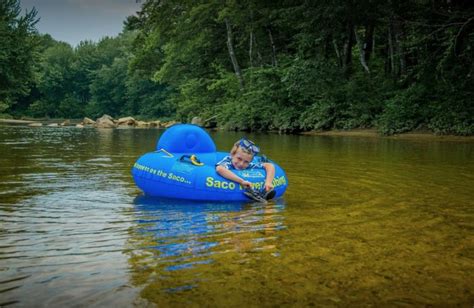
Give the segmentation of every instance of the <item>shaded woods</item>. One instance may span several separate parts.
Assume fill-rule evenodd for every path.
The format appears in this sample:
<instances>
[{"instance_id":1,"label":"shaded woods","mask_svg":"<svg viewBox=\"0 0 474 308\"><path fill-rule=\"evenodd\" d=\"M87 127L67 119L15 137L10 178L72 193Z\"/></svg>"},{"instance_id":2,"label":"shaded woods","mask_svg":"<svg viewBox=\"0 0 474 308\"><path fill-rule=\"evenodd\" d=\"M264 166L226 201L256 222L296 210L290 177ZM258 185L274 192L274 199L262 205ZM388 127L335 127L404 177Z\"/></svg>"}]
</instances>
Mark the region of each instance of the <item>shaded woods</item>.
<instances>
[{"instance_id":1,"label":"shaded woods","mask_svg":"<svg viewBox=\"0 0 474 308\"><path fill-rule=\"evenodd\" d=\"M17 0L7 0L0 3L0 114L16 117L95 117L105 113L115 116L132 115L142 118L174 119L189 122L194 115L211 120L220 127L242 130L277 130L285 132L376 127L381 133L390 134L420 129L428 129L436 133L471 135L474 131L473 77L474 39L474 9L471 1L446 0L400 1L334 1L330 2L285 1L144 1L140 12L127 18L123 32L115 38L105 38L97 43L86 41L74 48L47 35L40 35L35 31L36 11L21 14Z\"/></svg>"}]
</instances>

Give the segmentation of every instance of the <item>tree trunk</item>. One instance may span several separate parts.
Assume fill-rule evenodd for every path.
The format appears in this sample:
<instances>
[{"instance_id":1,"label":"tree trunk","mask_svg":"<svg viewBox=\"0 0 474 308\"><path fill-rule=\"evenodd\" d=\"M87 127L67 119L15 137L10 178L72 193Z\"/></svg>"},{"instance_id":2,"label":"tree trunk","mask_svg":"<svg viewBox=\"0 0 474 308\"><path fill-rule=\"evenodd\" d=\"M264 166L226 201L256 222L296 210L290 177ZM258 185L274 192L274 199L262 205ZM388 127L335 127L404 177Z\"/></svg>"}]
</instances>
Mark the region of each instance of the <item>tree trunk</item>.
<instances>
[{"instance_id":1,"label":"tree trunk","mask_svg":"<svg viewBox=\"0 0 474 308\"><path fill-rule=\"evenodd\" d=\"M374 38L374 30L375 28L373 24L368 24L365 29L365 41L364 45L365 55L365 60L368 64L368 62L373 51L375 45Z\"/></svg>"},{"instance_id":2,"label":"tree trunk","mask_svg":"<svg viewBox=\"0 0 474 308\"><path fill-rule=\"evenodd\" d=\"M403 46L403 41L404 37L403 28L401 21L397 21L396 20L394 30L395 28L395 41L396 51L397 53L400 66L399 74L402 76L406 74L406 65L405 50Z\"/></svg>"},{"instance_id":3,"label":"tree trunk","mask_svg":"<svg viewBox=\"0 0 474 308\"><path fill-rule=\"evenodd\" d=\"M254 34L253 30L254 18L254 14L252 8L250 11L250 21L251 27L250 31L249 44L249 61L250 67L253 67L253 52Z\"/></svg>"},{"instance_id":4,"label":"tree trunk","mask_svg":"<svg viewBox=\"0 0 474 308\"><path fill-rule=\"evenodd\" d=\"M254 38L254 42L253 44L255 48L257 56L258 64L261 68L262 67L263 59L261 54L258 48L257 41L256 42L256 37L254 34L253 40Z\"/></svg>"},{"instance_id":5,"label":"tree trunk","mask_svg":"<svg viewBox=\"0 0 474 308\"><path fill-rule=\"evenodd\" d=\"M389 20L389 45L391 57L391 62L392 74L397 76L401 76L406 74L406 63L405 50L403 46L403 41L404 37L402 21L397 18L392 16Z\"/></svg>"},{"instance_id":6,"label":"tree trunk","mask_svg":"<svg viewBox=\"0 0 474 308\"><path fill-rule=\"evenodd\" d=\"M236 75L238 80L239 80L240 88L243 89L244 87L244 80L242 75L241 70L236 57L233 44L233 38L231 26L229 21L228 18L225 18L225 22L227 30L227 45L232 64Z\"/></svg>"},{"instance_id":7,"label":"tree trunk","mask_svg":"<svg viewBox=\"0 0 474 308\"><path fill-rule=\"evenodd\" d=\"M276 51L276 49L272 33L271 29L268 26L267 30L272 49L272 66L277 66Z\"/></svg>"},{"instance_id":8,"label":"tree trunk","mask_svg":"<svg viewBox=\"0 0 474 308\"><path fill-rule=\"evenodd\" d=\"M324 58L327 60L329 60L332 54L331 52L333 45L333 41L332 35L326 35L325 38L324 43L325 41L324 48Z\"/></svg>"},{"instance_id":9,"label":"tree trunk","mask_svg":"<svg viewBox=\"0 0 474 308\"><path fill-rule=\"evenodd\" d=\"M253 43L254 39L253 30L250 32L249 43L249 59L250 67L253 67Z\"/></svg>"},{"instance_id":10,"label":"tree trunk","mask_svg":"<svg viewBox=\"0 0 474 308\"><path fill-rule=\"evenodd\" d=\"M356 29L354 29L354 31L355 39L356 39L359 50L360 56L360 62L363 67L367 73L371 73L370 72L368 65L366 61L366 53L365 44L358 34Z\"/></svg>"},{"instance_id":11,"label":"tree trunk","mask_svg":"<svg viewBox=\"0 0 474 308\"><path fill-rule=\"evenodd\" d=\"M339 50L339 48L335 39L332 40L333 45L336 55L339 66L341 67L343 66L343 62L342 58L341 53Z\"/></svg>"},{"instance_id":12,"label":"tree trunk","mask_svg":"<svg viewBox=\"0 0 474 308\"><path fill-rule=\"evenodd\" d=\"M352 23L348 23L347 33L347 37L344 43L344 50L343 48L344 53L343 66L343 70L345 74L349 74L351 70L352 64L352 50L354 43L354 27Z\"/></svg>"},{"instance_id":13,"label":"tree trunk","mask_svg":"<svg viewBox=\"0 0 474 308\"><path fill-rule=\"evenodd\" d=\"M255 66L259 66L262 67L263 59L262 61L262 56L258 48L258 43L257 45L256 37L253 33L253 30L252 33L252 42L250 43L252 47L252 57L253 59L253 55L256 54L256 57L255 62L252 58L252 64L255 64ZM254 62L256 63L253 63Z\"/></svg>"},{"instance_id":14,"label":"tree trunk","mask_svg":"<svg viewBox=\"0 0 474 308\"><path fill-rule=\"evenodd\" d=\"M393 27L391 20L388 29L388 48L390 67L389 65L390 71L390 73L393 74L395 73L395 68L394 49L393 29Z\"/></svg>"},{"instance_id":15,"label":"tree trunk","mask_svg":"<svg viewBox=\"0 0 474 308\"><path fill-rule=\"evenodd\" d=\"M457 33L454 42L454 48L453 48L455 56L459 56L462 52L468 45L468 36L472 33L473 27L473 23L474 17L471 17L463 24ZM471 28L469 28L469 24L471 24Z\"/></svg>"}]
</instances>

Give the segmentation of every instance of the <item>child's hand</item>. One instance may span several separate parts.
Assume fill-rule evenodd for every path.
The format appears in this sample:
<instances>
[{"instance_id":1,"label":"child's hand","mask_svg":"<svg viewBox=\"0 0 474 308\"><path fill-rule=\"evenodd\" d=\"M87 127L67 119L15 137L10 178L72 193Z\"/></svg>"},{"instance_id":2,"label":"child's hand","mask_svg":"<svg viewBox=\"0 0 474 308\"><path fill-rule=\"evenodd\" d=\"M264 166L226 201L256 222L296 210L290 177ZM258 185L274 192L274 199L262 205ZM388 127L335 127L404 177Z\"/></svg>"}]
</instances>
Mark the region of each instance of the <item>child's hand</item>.
<instances>
[{"instance_id":1,"label":"child's hand","mask_svg":"<svg viewBox=\"0 0 474 308\"><path fill-rule=\"evenodd\" d=\"M239 184L242 186L246 188L251 188L251 182L244 180Z\"/></svg>"},{"instance_id":2,"label":"child's hand","mask_svg":"<svg viewBox=\"0 0 474 308\"><path fill-rule=\"evenodd\" d=\"M265 183L265 190L268 191L269 191L274 188L273 184L271 183Z\"/></svg>"}]
</instances>

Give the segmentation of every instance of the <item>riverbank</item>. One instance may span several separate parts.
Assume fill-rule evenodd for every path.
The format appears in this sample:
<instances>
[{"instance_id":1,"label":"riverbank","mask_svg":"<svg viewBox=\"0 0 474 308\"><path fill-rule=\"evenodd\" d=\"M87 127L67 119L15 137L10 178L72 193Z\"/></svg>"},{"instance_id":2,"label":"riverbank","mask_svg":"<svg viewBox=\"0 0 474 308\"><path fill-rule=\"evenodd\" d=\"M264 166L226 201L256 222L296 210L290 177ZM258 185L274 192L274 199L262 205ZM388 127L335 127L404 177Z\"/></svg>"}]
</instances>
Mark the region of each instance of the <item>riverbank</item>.
<instances>
[{"instance_id":1,"label":"riverbank","mask_svg":"<svg viewBox=\"0 0 474 308\"><path fill-rule=\"evenodd\" d=\"M6 119L0 119L0 124L4 124L19 125L24 125L36 123L40 123L40 121L30 120L24 120Z\"/></svg>"},{"instance_id":2,"label":"riverbank","mask_svg":"<svg viewBox=\"0 0 474 308\"><path fill-rule=\"evenodd\" d=\"M32 127L40 127L44 126L53 127L61 127L74 126L78 128L90 127L99 128L166 128L178 122L175 121L163 122L159 120L145 122L145 121L136 120L132 117L126 117L115 119L108 115L103 115L103 116L94 120L87 117L80 119L51 119L47 118L43 119L33 119L29 118L25 119L18 119L0 118L0 125L26 125Z\"/></svg>"},{"instance_id":3,"label":"riverbank","mask_svg":"<svg viewBox=\"0 0 474 308\"><path fill-rule=\"evenodd\" d=\"M333 130L325 131L308 131L299 133L300 135L323 136L357 137L363 137L370 138L379 137L394 139L422 139L426 140L430 139L435 140L458 141L464 141L474 142L474 136L441 135L439 135L427 130L421 130L392 135L390 136L382 136L376 129L372 128L370 129ZM28 120L6 119L0 119L0 125L5 125L52 126L72 126L81 127L83 122L81 119L74 119L70 120L66 119L48 119ZM135 127L140 128L165 128L177 122L171 121L168 123L163 123L166 125L146 125L148 122L142 122L142 125L130 125L124 122L124 126L131 128ZM220 130L219 128L215 128L212 130ZM121 128L122 126L117 126L117 128Z\"/></svg>"},{"instance_id":4,"label":"riverbank","mask_svg":"<svg viewBox=\"0 0 474 308\"><path fill-rule=\"evenodd\" d=\"M316 131L302 132L301 135L328 136L358 137L380 137L394 139L431 139L436 140L459 141L465 141L474 142L474 136L441 135L438 135L430 131L425 130L421 130L386 136L381 135L376 129L353 129L349 130L340 130L320 131Z\"/></svg>"}]
</instances>

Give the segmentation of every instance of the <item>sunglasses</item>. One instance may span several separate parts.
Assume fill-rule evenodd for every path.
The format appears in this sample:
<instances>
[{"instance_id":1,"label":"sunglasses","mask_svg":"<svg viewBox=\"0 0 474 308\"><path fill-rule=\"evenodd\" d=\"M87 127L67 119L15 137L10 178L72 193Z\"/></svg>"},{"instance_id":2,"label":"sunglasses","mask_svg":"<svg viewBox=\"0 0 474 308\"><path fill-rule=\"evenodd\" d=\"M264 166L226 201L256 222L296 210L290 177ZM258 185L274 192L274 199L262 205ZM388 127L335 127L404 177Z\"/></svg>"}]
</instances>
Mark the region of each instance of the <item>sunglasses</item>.
<instances>
[{"instance_id":1,"label":"sunglasses","mask_svg":"<svg viewBox=\"0 0 474 308\"><path fill-rule=\"evenodd\" d=\"M259 147L255 145L255 143L247 139L243 138L239 140L239 146L245 149L250 151L254 154L258 154L260 151Z\"/></svg>"}]
</instances>

